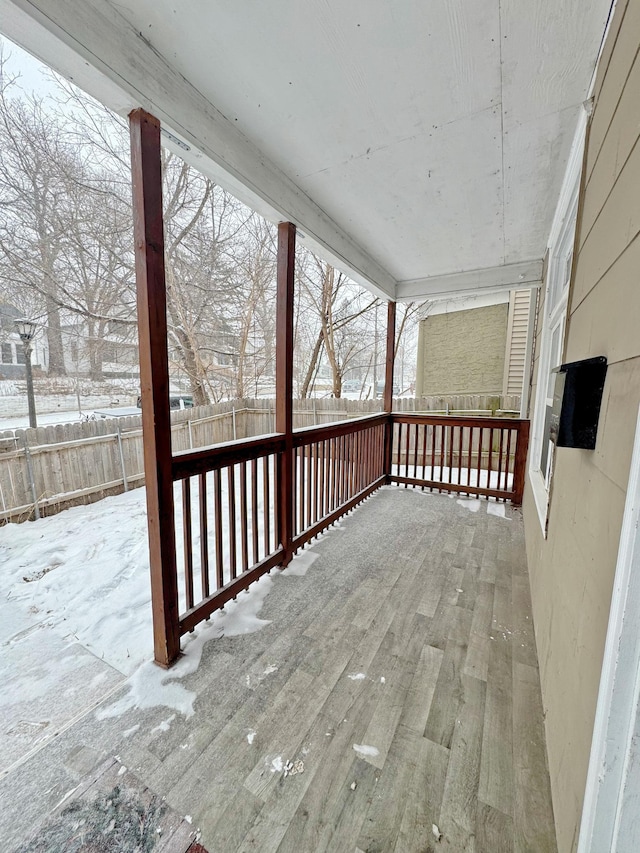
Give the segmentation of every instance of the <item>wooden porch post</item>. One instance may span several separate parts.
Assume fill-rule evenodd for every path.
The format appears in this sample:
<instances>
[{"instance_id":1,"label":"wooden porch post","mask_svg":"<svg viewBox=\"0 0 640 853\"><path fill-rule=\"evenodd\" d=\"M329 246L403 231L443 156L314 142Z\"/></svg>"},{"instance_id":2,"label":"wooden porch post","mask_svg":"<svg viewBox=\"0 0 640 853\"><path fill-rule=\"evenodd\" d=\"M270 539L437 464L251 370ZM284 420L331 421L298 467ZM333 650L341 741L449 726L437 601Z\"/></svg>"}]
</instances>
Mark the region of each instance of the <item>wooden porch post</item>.
<instances>
[{"instance_id":1,"label":"wooden porch post","mask_svg":"<svg viewBox=\"0 0 640 853\"><path fill-rule=\"evenodd\" d=\"M276 431L285 435L285 449L279 456L278 485L278 525L280 543L284 553L282 564L286 567L292 558L293 518L293 382L293 327L296 226L288 221L278 225L277 285L276 348L276 414L275 421Z\"/></svg>"},{"instance_id":2,"label":"wooden porch post","mask_svg":"<svg viewBox=\"0 0 640 853\"><path fill-rule=\"evenodd\" d=\"M179 655L180 647L170 422L165 273L164 258L160 124L156 118L139 108L129 114L130 130L136 277L144 457L148 526L155 661L166 668Z\"/></svg>"},{"instance_id":3,"label":"wooden porch post","mask_svg":"<svg viewBox=\"0 0 640 853\"><path fill-rule=\"evenodd\" d=\"M383 404L383 410L390 414L392 410L394 370L395 350L396 312L396 301L388 301L387 324L385 382ZM384 458L385 472L388 482L391 474L392 466L393 424L390 417L385 428L385 437Z\"/></svg>"},{"instance_id":4,"label":"wooden porch post","mask_svg":"<svg viewBox=\"0 0 640 853\"><path fill-rule=\"evenodd\" d=\"M516 451L514 463L513 486L513 491L512 504L517 507L522 505L525 480L526 465L529 440L529 434L530 422L522 420L519 426Z\"/></svg>"}]
</instances>

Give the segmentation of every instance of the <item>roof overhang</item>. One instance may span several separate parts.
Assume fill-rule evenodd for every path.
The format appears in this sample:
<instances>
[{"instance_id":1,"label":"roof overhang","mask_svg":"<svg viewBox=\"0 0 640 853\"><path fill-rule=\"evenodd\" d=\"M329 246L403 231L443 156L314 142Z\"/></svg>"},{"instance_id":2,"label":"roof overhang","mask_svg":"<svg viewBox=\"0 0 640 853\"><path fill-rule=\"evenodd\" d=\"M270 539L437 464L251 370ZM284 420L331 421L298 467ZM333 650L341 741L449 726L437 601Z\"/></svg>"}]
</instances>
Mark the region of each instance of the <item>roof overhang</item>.
<instances>
[{"instance_id":1,"label":"roof overhang","mask_svg":"<svg viewBox=\"0 0 640 853\"><path fill-rule=\"evenodd\" d=\"M291 220L299 227L302 241L378 295L406 300L538 284L549 231L582 101L586 98L611 0L569 0L560 8L555 0L517 0L499 5L491 0L396 4L387 0L323 0L279 0L266 4L196 0L183 8L164 0L88 0L77 4L62 0L0 0L3 32L121 115L139 106L159 117L171 148L271 221Z\"/></svg>"}]
</instances>

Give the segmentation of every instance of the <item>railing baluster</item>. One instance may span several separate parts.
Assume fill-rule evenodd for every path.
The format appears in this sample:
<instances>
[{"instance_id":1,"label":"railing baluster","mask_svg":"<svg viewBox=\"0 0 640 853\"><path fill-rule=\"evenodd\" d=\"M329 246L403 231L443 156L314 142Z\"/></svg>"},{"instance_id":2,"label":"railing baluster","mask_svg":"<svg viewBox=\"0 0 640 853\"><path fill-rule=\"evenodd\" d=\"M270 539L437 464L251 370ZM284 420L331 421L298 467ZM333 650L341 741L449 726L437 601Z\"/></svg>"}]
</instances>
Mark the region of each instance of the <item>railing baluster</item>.
<instances>
[{"instance_id":1,"label":"railing baluster","mask_svg":"<svg viewBox=\"0 0 640 853\"><path fill-rule=\"evenodd\" d=\"M201 579L201 594L203 599L208 597L210 593L209 576L208 524L207 505L207 475L206 472L199 475L199 510L200 532Z\"/></svg>"},{"instance_id":2,"label":"railing baluster","mask_svg":"<svg viewBox=\"0 0 640 853\"><path fill-rule=\"evenodd\" d=\"M327 461L326 457L324 440L318 443L318 451L320 454L320 504L319 502L320 510L320 518L324 518L327 513L325 509L326 491L324 483L325 470Z\"/></svg>"},{"instance_id":3,"label":"railing baluster","mask_svg":"<svg viewBox=\"0 0 640 853\"><path fill-rule=\"evenodd\" d=\"M194 603L193 562L192 533L191 502L191 493L190 478L188 477L182 480L183 514L183 531L184 553L185 597L187 610L192 608Z\"/></svg>"},{"instance_id":4,"label":"railing baluster","mask_svg":"<svg viewBox=\"0 0 640 853\"><path fill-rule=\"evenodd\" d=\"M359 460L358 447L359 446L358 439L358 435L357 433L350 436L351 456L350 464L351 476L351 481L350 498L354 496L357 492L357 468Z\"/></svg>"},{"instance_id":5,"label":"railing baluster","mask_svg":"<svg viewBox=\"0 0 640 853\"><path fill-rule=\"evenodd\" d=\"M463 430L462 426L458 426L458 458L457 462L458 480L458 484L462 484L462 457L463 435Z\"/></svg>"},{"instance_id":6,"label":"railing baluster","mask_svg":"<svg viewBox=\"0 0 640 853\"><path fill-rule=\"evenodd\" d=\"M340 440L340 472L339 487L338 506L345 502L346 498L346 485L347 463L347 457L346 436L342 436Z\"/></svg>"},{"instance_id":7,"label":"railing baluster","mask_svg":"<svg viewBox=\"0 0 640 853\"><path fill-rule=\"evenodd\" d=\"M252 514L252 533L253 555L253 562L257 563L259 559L259 540L258 517L258 490L257 473L258 469L257 462L257 458L251 459L251 492Z\"/></svg>"},{"instance_id":8,"label":"railing baluster","mask_svg":"<svg viewBox=\"0 0 640 853\"><path fill-rule=\"evenodd\" d=\"M307 527L311 526L312 494L313 489L312 470L311 447L306 444L306 453L305 457L306 463L307 498L306 505L306 525Z\"/></svg>"},{"instance_id":9,"label":"railing baluster","mask_svg":"<svg viewBox=\"0 0 640 853\"><path fill-rule=\"evenodd\" d=\"M431 448L430 463L431 461L430 470L430 475L428 479L433 480L435 479L435 462L436 440L436 427L433 423L430 427L431 431ZM432 488L430 488L430 492L433 492Z\"/></svg>"},{"instance_id":10,"label":"railing baluster","mask_svg":"<svg viewBox=\"0 0 640 853\"><path fill-rule=\"evenodd\" d=\"M484 441L483 437L484 435L484 428L480 427L479 432L478 448L477 469L477 475L476 486L480 488L480 479L482 464L483 445Z\"/></svg>"},{"instance_id":11,"label":"railing baluster","mask_svg":"<svg viewBox=\"0 0 640 853\"><path fill-rule=\"evenodd\" d=\"M509 488L508 482L509 476L510 458L511 444L511 440L512 430L508 428L507 433L506 451L505 458L505 472L504 489L506 492ZM502 499L506 502L506 498Z\"/></svg>"},{"instance_id":12,"label":"railing baluster","mask_svg":"<svg viewBox=\"0 0 640 853\"><path fill-rule=\"evenodd\" d=\"M371 430L366 430L362 436L362 451L363 457L361 465L361 488L364 488L369 485L371 481L371 477L369 465L369 455L371 436Z\"/></svg>"},{"instance_id":13,"label":"railing baluster","mask_svg":"<svg viewBox=\"0 0 640 853\"><path fill-rule=\"evenodd\" d=\"M237 575L237 557L236 552L237 548L236 535L236 513L235 490L235 466L231 465L227 467L228 481L228 508L229 530L229 546L230 568L230 579L235 579Z\"/></svg>"},{"instance_id":14,"label":"railing baluster","mask_svg":"<svg viewBox=\"0 0 640 853\"><path fill-rule=\"evenodd\" d=\"M222 521L222 502L221 473L219 469L214 470L214 500L215 522L216 569L217 588L221 588L224 584L223 546Z\"/></svg>"},{"instance_id":15,"label":"railing baluster","mask_svg":"<svg viewBox=\"0 0 640 853\"><path fill-rule=\"evenodd\" d=\"M299 478L298 469L298 464L299 448L293 447L292 472L291 471L292 480L292 504L293 526L293 535L294 537L299 533L298 512L298 482Z\"/></svg>"},{"instance_id":16,"label":"railing baluster","mask_svg":"<svg viewBox=\"0 0 640 853\"><path fill-rule=\"evenodd\" d=\"M320 485L319 462L319 443L315 442L313 443L314 454L314 513L313 511L314 523L318 521L321 516L319 509Z\"/></svg>"},{"instance_id":17,"label":"railing baluster","mask_svg":"<svg viewBox=\"0 0 640 853\"><path fill-rule=\"evenodd\" d=\"M270 552L270 515L271 509L270 486L270 477L269 470L270 456L263 456L263 519L264 527L263 532L264 552L263 556L266 557Z\"/></svg>"},{"instance_id":18,"label":"railing baluster","mask_svg":"<svg viewBox=\"0 0 640 853\"><path fill-rule=\"evenodd\" d=\"M249 568L248 547L248 525L247 502L247 467L246 462L240 462L240 484L241 488L240 501L241 546L242 558L242 573L246 572Z\"/></svg>"},{"instance_id":19,"label":"railing baluster","mask_svg":"<svg viewBox=\"0 0 640 853\"><path fill-rule=\"evenodd\" d=\"M304 455L305 451L304 447L300 447L297 459L299 485L298 502L299 532L301 532L305 529L304 516L304 496L305 492L304 459Z\"/></svg>"},{"instance_id":20,"label":"railing baluster","mask_svg":"<svg viewBox=\"0 0 640 853\"><path fill-rule=\"evenodd\" d=\"M344 494L343 501L345 502L351 498L351 466L352 444L352 436L345 436L344 439L345 454L344 489Z\"/></svg>"},{"instance_id":21,"label":"railing baluster","mask_svg":"<svg viewBox=\"0 0 640 853\"><path fill-rule=\"evenodd\" d=\"M491 477L492 469L493 451L494 431L492 427L489 430L489 445L486 488L491 488ZM485 495L485 496L488 501L489 496Z\"/></svg>"},{"instance_id":22,"label":"railing baluster","mask_svg":"<svg viewBox=\"0 0 640 853\"><path fill-rule=\"evenodd\" d=\"M410 429L409 425L406 425L406 430L403 430L403 437L402 435L404 450L404 459L405 477L409 477L409 449L410 433ZM405 488L409 487L405 482Z\"/></svg>"},{"instance_id":23,"label":"railing baluster","mask_svg":"<svg viewBox=\"0 0 640 853\"><path fill-rule=\"evenodd\" d=\"M497 487L499 490L501 486L502 472L503 451L504 437L504 430L500 430L499 456L497 472Z\"/></svg>"}]
</instances>

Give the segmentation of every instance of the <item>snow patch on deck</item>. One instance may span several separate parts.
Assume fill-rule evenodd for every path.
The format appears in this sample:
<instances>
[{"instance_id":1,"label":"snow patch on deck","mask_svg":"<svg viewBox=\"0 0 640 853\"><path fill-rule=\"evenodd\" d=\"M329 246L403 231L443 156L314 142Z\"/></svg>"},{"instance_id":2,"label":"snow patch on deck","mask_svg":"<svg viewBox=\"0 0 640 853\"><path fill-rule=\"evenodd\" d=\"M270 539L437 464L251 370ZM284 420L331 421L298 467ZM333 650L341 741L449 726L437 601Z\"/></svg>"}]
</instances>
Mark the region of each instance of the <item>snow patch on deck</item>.
<instances>
[{"instance_id":1,"label":"snow patch on deck","mask_svg":"<svg viewBox=\"0 0 640 853\"><path fill-rule=\"evenodd\" d=\"M353 748L360 757L375 757L379 755L379 750L375 746L364 744L357 744L353 743Z\"/></svg>"},{"instance_id":2,"label":"snow patch on deck","mask_svg":"<svg viewBox=\"0 0 640 853\"><path fill-rule=\"evenodd\" d=\"M477 499L469 498L470 499L459 498L456 502L470 511L475 513L479 511L481 503L481 499Z\"/></svg>"},{"instance_id":3,"label":"snow patch on deck","mask_svg":"<svg viewBox=\"0 0 640 853\"><path fill-rule=\"evenodd\" d=\"M294 557L289 565L281 572L281 576L287 577L291 576L300 577L306 575L307 571L317 559L319 555L308 550L305 550L300 552Z\"/></svg>"}]
</instances>

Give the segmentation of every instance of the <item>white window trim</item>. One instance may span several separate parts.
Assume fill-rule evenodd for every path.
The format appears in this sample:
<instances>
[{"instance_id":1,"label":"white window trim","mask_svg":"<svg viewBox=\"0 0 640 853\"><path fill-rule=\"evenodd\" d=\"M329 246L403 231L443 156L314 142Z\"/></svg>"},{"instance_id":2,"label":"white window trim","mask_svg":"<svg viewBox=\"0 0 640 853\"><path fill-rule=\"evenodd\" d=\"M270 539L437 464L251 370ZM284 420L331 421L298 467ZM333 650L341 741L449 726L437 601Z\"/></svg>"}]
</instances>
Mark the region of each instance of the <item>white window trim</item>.
<instances>
[{"instance_id":1,"label":"white window trim","mask_svg":"<svg viewBox=\"0 0 640 853\"><path fill-rule=\"evenodd\" d=\"M539 466L545 421L548 377L551 365L552 330L566 314L568 306L568 287L554 306L550 304L550 298L558 278L564 276L567 252L572 250L578 201L587 117L586 110L582 110L574 138L571 151L548 242L549 250L543 311L534 412L532 420L531 445L529 456L529 478L543 534L546 538L549 501L549 491ZM564 341L562 341L561 357L564 353Z\"/></svg>"}]
</instances>

